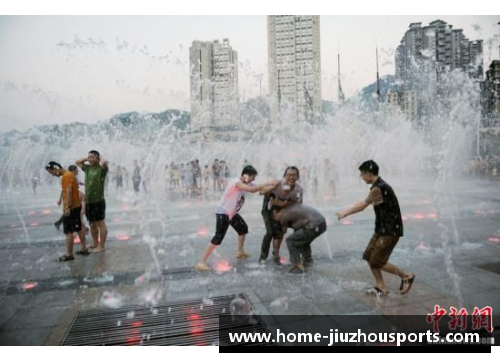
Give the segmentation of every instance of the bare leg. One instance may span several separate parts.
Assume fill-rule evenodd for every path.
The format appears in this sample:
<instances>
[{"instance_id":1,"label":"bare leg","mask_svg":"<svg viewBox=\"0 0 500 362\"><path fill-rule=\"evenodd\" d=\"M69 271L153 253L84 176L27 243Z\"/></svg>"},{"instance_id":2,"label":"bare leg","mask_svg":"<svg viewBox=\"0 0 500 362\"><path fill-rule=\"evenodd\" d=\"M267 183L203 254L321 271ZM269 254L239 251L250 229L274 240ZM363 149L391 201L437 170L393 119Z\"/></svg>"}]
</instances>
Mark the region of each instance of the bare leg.
<instances>
[{"instance_id":1,"label":"bare leg","mask_svg":"<svg viewBox=\"0 0 500 362\"><path fill-rule=\"evenodd\" d=\"M78 232L79 238L80 238L80 242L81 250L87 250L86 241L86 237L85 232L82 228L82 230Z\"/></svg>"},{"instance_id":2,"label":"bare leg","mask_svg":"<svg viewBox=\"0 0 500 362\"><path fill-rule=\"evenodd\" d=\"M395 265L388 262L380 269L391 274L399 276L401 279L405 279L410 277L410 275L406 272Z\"/></svg>"},{"instance_id":3,"label":"bare leg","mask_svg":"<svg viewBox=\"0 0 500 362\"><path fill-rule=\"evenodd\" d=\"M374 269L370 268L375 278L377 285L378 288L383 292L388 292L388 288L387 287L385 284L384 279L383 280L381 269Z\"/></svg>"},{"instance_id":4,"label":"bare leg","mask_svg":"<svg viewBox=\"0 0 500 362\"><path fill-rule=\"evenodd\" d=\"M105 250L105 245L107 237L107 228L104 220L102 220L95 223L99 231L99 242L98 246L95 250L95 252L101 252Z\"/></svg>"},{"instance_id":5,"label":"bare leg","mask_svg":"<svg viewBox=\"0 0 500 362\"><path fill-rule=\"evenodd\" d=\"M215 245L210 242L209 242L204 252L200 261L201 264L202 262L204 265L209 257L217 247L219 245Z\"/></svg>"},{"instance_id":6,"label":"bare leg","mask_svg":"<svg viewBox=\"0 0 500 362\"><path fill-rule=\"evenodd\" d=\"M238 254L246 254L244 250L244 244L246 235L239 235L238 238Z\"/></svg>"},{"instance_id":7,"label":"bare leg","mask_svg":"<svg viewBox=\"0 0 500 362\"><path fill-rule=\"evenodd\" d=\"M282 241L282 239L274 239L273 242L273 254L275 259L278 258L279 260L279 251Z\"/></svg>"},{"instance_id":8,"label":"bare leg","mask_svg":"<svg viewBox=\"0 0 500 362\"><path fill-rule=\"evenodd\" d=\"M66 256L73 256L73 246L74 242L73 233L69 233L65 235L66 243Z\"/></svg>"},{"instance_id":9,"label":"bare leg","mask_svg":"<svg viewBox=\"0 0 500 362\"><path fill-rule=\"evenodd\" d=\"M96 222L95 221L90 223L91 233L93 242L90 248L95 248L99 247L99 230Z\"/></svg>"}]
</instances>

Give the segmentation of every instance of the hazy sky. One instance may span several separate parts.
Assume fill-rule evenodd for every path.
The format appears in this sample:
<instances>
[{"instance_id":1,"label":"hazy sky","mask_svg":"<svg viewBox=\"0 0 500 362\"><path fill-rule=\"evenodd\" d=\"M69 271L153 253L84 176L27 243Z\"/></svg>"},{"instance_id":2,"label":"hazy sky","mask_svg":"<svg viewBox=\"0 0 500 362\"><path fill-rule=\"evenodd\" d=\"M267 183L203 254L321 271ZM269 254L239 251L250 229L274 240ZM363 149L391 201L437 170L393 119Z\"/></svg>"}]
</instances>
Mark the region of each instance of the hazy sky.
<instances>
[{"instance_id":1,"label":"hazy sky","mask_svg":"<svg viewBox=\"0 0 500 362\"><path fill-rule=\"evenodd\" d=\"M189 46L193 40L210 40L227 38L239 57L239 87L241 100L259 95L259 80L262 79L262 94L267 94L267 25L266 16L16 16L0 16L0 132L15 129L23 130L36 124L67 123L72 121L93 122L127 111L156 112L171 108L189 110ZM337 51L341 51L342 85L347 96L352 96L365 86L375 80L375 44L379 46L380 75L394 74L394 51L411 22L428 23L436 19L442 19L453 25L454 29L461 28L470 40L481 39L485 40L485 68L492 59L499 59L500 16L321 16L321 34L322 88L323 100L337 100Z\"/></svg>"}]
</instances>

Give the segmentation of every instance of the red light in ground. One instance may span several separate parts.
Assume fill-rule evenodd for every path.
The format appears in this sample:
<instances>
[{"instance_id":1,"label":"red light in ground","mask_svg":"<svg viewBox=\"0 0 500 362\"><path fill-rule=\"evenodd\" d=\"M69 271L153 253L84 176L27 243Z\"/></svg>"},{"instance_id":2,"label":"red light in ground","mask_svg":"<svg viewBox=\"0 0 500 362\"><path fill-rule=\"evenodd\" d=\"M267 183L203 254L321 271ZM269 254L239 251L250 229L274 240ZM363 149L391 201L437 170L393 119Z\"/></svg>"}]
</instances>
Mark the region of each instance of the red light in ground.
<instances>
[{"instance_id":1,"label":"red light in ground","mask_svg":"<svg viewBox=\"0 0 500 362\"><path fill-rule=\"evenodd\" d=\"M27 283L23 283L21 287L22 287L22 289L26 291L35 289L38 285L38 283L36 282L25 282Z\"/></svg>"},{"instance_id":2,"label":"red light in ground","mask_svg":"<svg viewBox=\"0 0 500 362\"><path fill-rule=\"evenodd\" d=\"M200 322L201 316L197 314L193 314L188 317L189 324L191 328L190 329L190 334L198 334L202 333L203 329Z\"/></svg>"},{"instance_id":3,"label":"red light in ground","mask_svg":"<svg viewBox=\"0 0 500 362\"><path fill-rule=\"evenodd\" d=\"M346 221L341 221L341 224L344 225L350 225L353 223L351 221L345 220Z\"/></svg>"},{"instance_id":4,"label":"red light in ground","mask_svg":"<svg viewBox=\"0 0 500 362\"><path fill-rule=\"evenodd\" d=\"M436 219L437 218L437 214L433 213L429 213L428 215L427 213L427 217L432 219Z\"/></svg>"},{"instance_id":5,"label":"red light in ground","mask_svg":"<svg viewBox=\"0 0 500 362\"><path fill-rule=\"evenodd\" d=\"M131 207L128 205L122 205L121 208L121 210L127 211L131 210Z\"/></svg>"},{"instance_id":6,"label":"red light in ground","mask_svg":"<svg viewBox=\"0 0 500 362\"><path fill-rule=\"evenodd\" d=\"M130 337L125 341L127 341L127 345L132 345L139 344L140 340L140 337Z\"/></svg>"},{"instance_id":7,"label":"red light in ground","mask_svg":"<svg viewBox=\"0 0 500 362\"><path fill-rule=\"evenodd\" d=\"M198 233L198 236L206 236L208 234L208 230L206 228L202 228L198 231L197 235Z\"/></svg>"},{"instance_id":8,"label":"red light in ground","mask_svg":"<svg viewBox=\"0 0 500 362\"><path fill-rule=\"evenodd\" d=\"M48 215L52 214L52 211L48 209L44 209L43 212L44 215Z\"/></svg>"},{"instance_id":9,"label":"red light in ground","mask_svg":"<svg viewBox=\"0 0 500 362\"><path fill-rule=\"evenodd\" d=\"M76 244L80 244L81 242L81 241L78 235L76 235L74 239L74 243Z\"/></svg>"},{"instance_id":10,"label":"red light in ground","mask_svg":"<svg viewBox=\"0 0 500 362\"><path fill-rule=\"evenodd\" d=\"M215 264L215 270L220 273L228 272L232 270L232 268L231 264L227 261L220 261Z\"/></svg>"},{"instance_id":11,"label":"red light in ground","mask_svg":"<svg viewBox=\"0 0 500 362\"><path fill-rule=\"evenodd\" d=\"M29 217L30 216L36 215L36 212L34 211L30 211L29 213Z\"/></svg>"},{"instance_id":12,"label":"red light in ground","mask_svg":"<svg viewBox=\"0 0 500 362\"><path fill-rule=\"evenodd\" d=\"M416 219L424 219L424 216L422 214L418 213L419 214L415 214L414 217Z\"/></svg>"},{"instance_id":13,"label":"red light in ground","mask_svg":"<svg viewBox=\"0 0 500 362\"><path fill-rule=\"evenodd\" d=\"M126 234L121 234L117 236L117 240L124 241L130 240L130 236Z\"/></svg>"},{"instance_id":14,"label":"red light in ground","mask_svg":"<svg viewBox=\"0 0 500 362\"><path fill-rule=\"evenodd\" d=\"M140 327L144 324L141 322L133 322L132 325L134 327Z\"/></svg>"},{"instance_id":15,"label":"red light in ground","mask_svg":"<svg viewBox=\"0 0 500 362\"><path fill-rule=\"evenodd\" d=\"M488 241L496 243L500 243L500 238L498 237L490 237L489 236Z\"/></svg>"},{"instance_id":16,"label":"red light in ground","mask_svg":"<svg viewBox=\"0 0 500 362\"><path fill-rule=\"evenodd\" d=\"M195 328L191 328L190 330L190 334L195 334L193 335L201 334L203 330L202 328L197 327Z\"/></svg>"},{"instance_id":17,"label":"red light in ground","mask_svg":"<svg viewBox=\"0 0 500 362\"><path fill-rule=\"evenodd\" d=\"M402 220L405 221L409 219L405 216L402 216Z\"/></svg>"},{"instance_id":18,"label":"red light in ground","mask_svg":"<svg viewBox=\"0 0 500 362\"><path fill-rule=\"evenodd\" d=\"M29 224L31 225L29 226L36 227L40 225L40 223L38 222L33 222Z\"/></svg>"},{"instance_id":19,"label":"red light in ground","mask_svg":"<svg viewBox=\"0 0 500 362\"><path fill-rule=\"evenodd\" d=\"M285 257L281 256L280 257L280 263L283 264L288 264L288 261Z\"/></svg>"}]
</instances>

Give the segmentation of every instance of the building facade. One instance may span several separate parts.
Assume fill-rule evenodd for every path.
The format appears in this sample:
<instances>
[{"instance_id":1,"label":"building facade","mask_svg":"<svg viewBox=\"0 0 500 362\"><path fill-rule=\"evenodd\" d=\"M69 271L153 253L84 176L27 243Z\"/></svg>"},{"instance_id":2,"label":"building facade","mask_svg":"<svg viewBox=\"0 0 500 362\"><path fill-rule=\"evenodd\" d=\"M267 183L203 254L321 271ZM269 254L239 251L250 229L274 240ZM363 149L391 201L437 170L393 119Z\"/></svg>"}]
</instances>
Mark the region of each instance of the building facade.
<instances>
[{"instance_id":1,"label":"building facade","mask_svg":"<svg viewBox=\"0 0 500 362\"><path fill-rule=\"evenodd\" d=\"M194 132L211 133L215 130L236 128L240 122L238 86L238 61L237 52L232 49L227 38L221 41L216 40L212 42L194 41L190 48L190 93L192 128Z\"/></svg>"},{"instance_id":2,"label":"building facade","mask_svg":"<svg viewBox=\"0 0 500 362\"><path fill-rule=\"evenodd\" d=\"M480 82L483 77L483 40L470 41L464 34L462 29L453 29L452 25L441 20L437 20L424 27L421 23L411 23L397 48L395 57L396 77L400 85L397 98L392 94L393 102L397 99L398 104L406 115L413 120L424 118L433 95L439 84L440 78L445 72L460 70L469 75L473 80Z\"/></svg>"},{"instance_id":3,"label":"building facade","mask_svg":"<svg viewBox=\"0 0 500 362\"><path fill-rule=\"evenodd\" d=\"M313 123L321 116L321 65L320 42L320 16L288 15L267 16L268 34L269 78L269 96L272 122L280 122L287 118L292 117L293 121Z\"/></svg>"},{"instance_id":4,"label":"building facade","mask_svg":"<svg viewBox=\"0 0 500 362\"><path fill-rule=\"evenodd\" d=\"M410 88L417 83L423 73L433 72L438 75L443 72L457 69L461 69L475 79L481 80L483 76L483 40L470 41L463 33L463 29L453 29L452 25L440 20L432 21L428 26L422 27L422 23L411 23L396 51L396 77L402 80L406 88Z\"/></svg>"},{"instance_id":5,"label":"building facade","mask_svg":"<svg viewBox=\"0 0 500 362\"><path fill-rule=\"evenodd\" d=\"M490 65L488 70L486 72L486 77L485 81L481 83L481 94L483 117L490 118L500 118L500 60L493 60Z\"/></svg>"}]
</instances>

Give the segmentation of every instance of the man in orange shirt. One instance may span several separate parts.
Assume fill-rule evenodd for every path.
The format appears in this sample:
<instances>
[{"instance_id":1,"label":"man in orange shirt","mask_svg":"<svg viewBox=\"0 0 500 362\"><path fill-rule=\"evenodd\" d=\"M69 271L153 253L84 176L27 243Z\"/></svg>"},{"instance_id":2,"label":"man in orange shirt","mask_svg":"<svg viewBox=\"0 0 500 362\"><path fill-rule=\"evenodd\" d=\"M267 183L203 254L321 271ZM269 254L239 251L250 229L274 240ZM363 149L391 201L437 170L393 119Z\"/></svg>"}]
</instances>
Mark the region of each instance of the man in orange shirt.
<instances>
[{"instance_id":1,"label":"man in orange shirt","mask_svg":"<svg viewBox=\"0 0 500 362\"><path fill-rule=\"evenodd\" d=\"M74 238L73 233L77 232L79 235L81 243L81 250L75 253L82 255L88 255L89 253L86 244L85 234L82 228L80 213L81 211L81 204L79 196L79 186L75 174L64 169L56 162L52 161L46 166L46 170L52 175L56 177L61 177L62 196L64 213L63 228L66 239L66 254L57 259L60 261L67 261L74 260L73 252Z\"/></svg>"}]
</instances>

